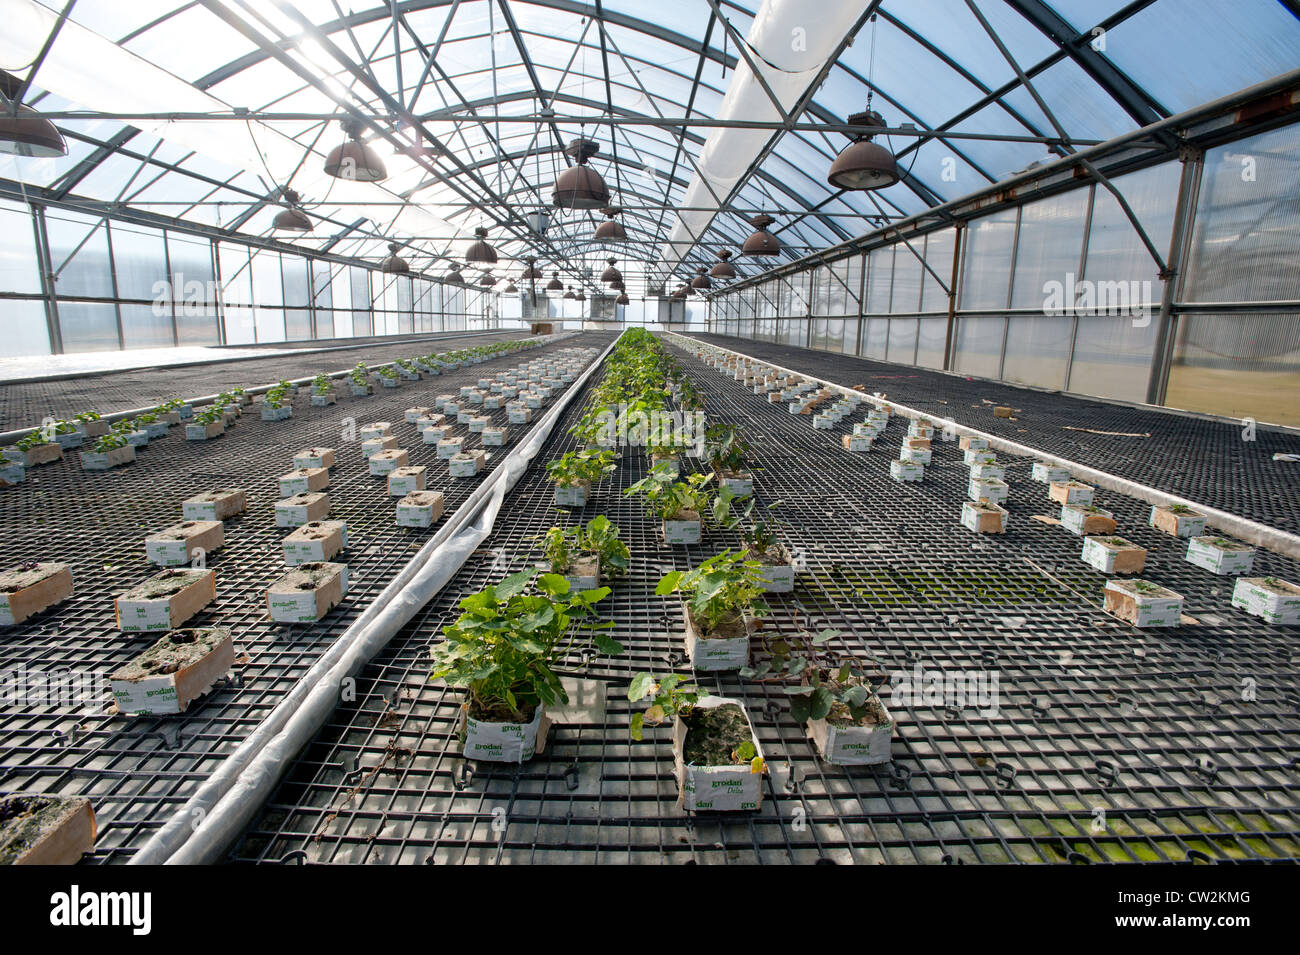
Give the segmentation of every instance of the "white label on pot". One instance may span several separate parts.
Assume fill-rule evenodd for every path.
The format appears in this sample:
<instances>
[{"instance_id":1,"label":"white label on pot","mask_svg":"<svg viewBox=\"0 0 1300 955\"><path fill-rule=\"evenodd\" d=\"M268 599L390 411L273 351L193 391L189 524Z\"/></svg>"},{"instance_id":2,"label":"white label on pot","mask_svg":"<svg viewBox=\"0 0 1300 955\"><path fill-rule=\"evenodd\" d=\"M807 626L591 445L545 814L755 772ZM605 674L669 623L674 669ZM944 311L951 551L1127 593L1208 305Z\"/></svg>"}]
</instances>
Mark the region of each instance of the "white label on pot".
<instances>
[{"instance_id":1,"label":"white label on pot","mask_svg":"<svg viewBox=\"0 0 1300 955\"><path fill-rule=\"evenodd\" d=\"M701 521L697 520L666 520L664 524L665 539L668 544L677 545L692 545L700 543L702 535Z\"/></svg>"},{"instance_id":2,"label":"white label on pot","mask_svg":"<svg viewBox=\"0 0 1300 955\"><path fill-rule=\"evenodd\" d=\"M1175 512L1165 512L1174 515L1175 525L1175 535L1184 538L1188 538L1204 536L1206 528L1206 517L1196 514L1182 514ZM1158 508L1153 505L1149 518L1149 525L1155 527Z\"/></svg>"},{"instance_id":3,"label":"white label on pot","mask_svg":"<svg viewBox=\"0 0 1300 955\"><path fill-rule=\"evenodd\" d=\"M472 456L464 459L451 459L449 467L451 476L456 477L472 477L478 475L479 463L478 456Z\"/></svg>"},{"instance_id":4,"label":"white label on pot","mask_svg":"<svg viewBox=\"0 0 1300 955\"><path fill-rule=\"evenodd\" d=\"M305 590L294 593L273 593L268 595L268 612L271 620L284 623L301 623L314 622L318 619L317 610L317 590Z\"/></svg>"},{"instance_id":5,"label":"white label on pot","mask_svg":"<svg viewBox=\"0 0 1300 955\"><path fill-rule=\"evenodd\" d=\"M774 565L762 564L758 575L762 578L765 592L776 593L784 593L793 591L795 579L795 571L793 565Z\"/></svg>"},{"instance_id":6,"label":"white label on pot","mask_svg":"<svg viewBox=\"0 0 1300 955\"><path fill-rule=\"evenodd\" d=\"M189 561L188 544L187 540L146 540L146 556L149 561L158 565L170 567L184 565Z\"/></svg>"},{"instance_id":7,"label":"white label on pot","mask_svg":"<svg viewBox=\"0 0 1300 955\"><path fill-rule=\"evenodd\" d=\"M566 507L583 507L586 503L586 488L582 485L567 485L557 484L555 490L555 502L557 506Z\"/></svg>"},{"instance_id":8,"label":"white label on pot","mask_svg":"<svg viewBox=\"0 0 1300 955\"><path fill-rule=\"evenodd\" d=\"M1070 481L1070 472L1068 468L1036 461L1032 466L1031 473L1032 480L1042 483L1064 483Z\"/></svg>"},{"instance_id":9,"label":"white label on pot","mask_svg":"<svg viewBox=\"0 0 1300 955\"><path fill-rule=\"evenodd\" d=\"M1270 624L1281 626L1293 626L1300 625L1300 595L1286 595L1278 594L1259 585L1255 580L1243 578L1236 581L1232 598L1232 605L1260 617Z\"/></svg>"},{"instance_id":10,"label":"white label on pot","mask_svg":"<svg viewBox=\"0 0 1300 955\"><path fill-rule=\"evenodd\" d=\"M1186 560L1195 565L1220 575L1242 575L1250 573L1253 566L1254 550L1243 551L1224 549L1212 543L1212 539L1198 537L1190 540L1186 554Z\"/></svg>"},{"instance_id":11,"label":"white label on pot","mask_svg":"<svg viewBox=\"0 0 1300 955\"><path fill-rule=\"evenodd\" d=\"M825 720L817 720L808 722L807 729L819 753L830 763L838 765L875 765L890 761L893 723L865 726L836 727Z\"/></svg>"},{"instance_id":12,"label":"white label on pot","mask_svg":"<svg viewBox=\"0 0 1300 955\"><path fill-rule=\"evenodd\" d=\"M532 758L535 753L539 730L544 709L539 706L530 722L526 724L489 722L474 719L464 714L464 754L466 758L489 761L520 763Z\"/></svg>"},{"instance_id":13,"label":"white label on pot","mask_svg":"<svg viewBox=\"0 0 1300 955\"><path fill-rule=\"evenodd\" d=\"M923 479L924 471L924 466L916 463L896 459L891 461L890 466L891 477L898 481L919 481Z\"/></svg>"},{"instance_id":14,"label":"white label on pot","mask_svg":"<svg viewBox=\"0 0 1300 955\"><path fill-rule=\"evenodd\" d=\"M720 486L729 488L736 497L747 497L753 495L753 481L752 477L723 477L720 482Z\"/></svg>"},{"instance_id":15,"label":"white label on pot","mask_svg":"<svg viewBox=\"0 0 1300 955\"><path fill-rule=\"evenodd\" d=\"M136 681L111 681L111 690L118 708L123 714L136 715L177 714L181 712L174 677L168 674L162 677L148 678Z\"/></svg>"},{"instance_id":16,"label":"white label on pot","mask_svg":"<svg viewBox=\"0 0 1300 955\"><path fill-rule=\"evenodd\" d=\"M170 601L166 598L154 600L131 600L119 598L116 602L119 620L119 629L126 631L163 631L171 629L170 610Z\"/></svg>"}]
</instances>

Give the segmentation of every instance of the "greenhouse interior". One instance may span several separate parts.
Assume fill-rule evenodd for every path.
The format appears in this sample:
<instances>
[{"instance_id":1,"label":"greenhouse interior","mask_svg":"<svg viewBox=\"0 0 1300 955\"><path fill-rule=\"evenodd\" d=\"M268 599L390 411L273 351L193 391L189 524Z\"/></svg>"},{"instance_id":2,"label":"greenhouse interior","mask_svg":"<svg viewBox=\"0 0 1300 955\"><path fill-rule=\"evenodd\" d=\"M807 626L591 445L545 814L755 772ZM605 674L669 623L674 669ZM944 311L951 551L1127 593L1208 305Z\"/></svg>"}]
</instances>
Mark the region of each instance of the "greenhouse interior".
<instances>
[{"instance_id":1,"label":"greenhouse interior","mask_svg":"<svg viewBox=\"0 0 1300 955\"><path fill-rule=\"evenodd\" d=\"M83 884L119 866L490 864L825 864L1108 867L1300 862L1300 2L1265 0L0 0L0 863L81 866Z\"/></svg>"}]
</instances>

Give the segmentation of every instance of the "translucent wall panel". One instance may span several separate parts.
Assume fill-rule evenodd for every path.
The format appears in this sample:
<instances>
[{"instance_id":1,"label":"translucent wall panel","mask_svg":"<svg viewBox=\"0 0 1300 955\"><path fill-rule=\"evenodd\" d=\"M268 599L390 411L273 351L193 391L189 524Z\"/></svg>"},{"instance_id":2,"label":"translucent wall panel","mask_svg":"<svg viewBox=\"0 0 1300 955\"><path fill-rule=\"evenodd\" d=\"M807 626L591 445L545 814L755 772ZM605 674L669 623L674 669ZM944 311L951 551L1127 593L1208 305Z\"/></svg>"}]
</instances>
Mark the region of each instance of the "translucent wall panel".
<instances>
[{"instance_id":1,"label":"translucent wall panel","mask_svg":"<svg viewBox=\"0 0 1300 955\"><path fill-rule=\"evenodd\" d=\"M218 259L221 276L221 301L227 306L236 305L247 306L252 304L252 276L248 248L229 243L219 243L218 248Z\"/></svg>"},{"instance_id":2,"label":"translucent wall panel","mask_svg":"<svg viewBox=\"0 0 1300 955\"><path fill-rule=\"evenodd\" d=\"M62 301L58 303L59 326L64 353L115 350L121 347L118 332L116 306L109 304Z\"/></svg>"},{"instance_id":3,"label":"translucent wall panel","mask_svg":"<svg viewBox=\"0 0 1300 955\"><path fill-rule=\"evenodd\" d=\"M0 291L40 294L41 290L40 269L37 258L33 223L28 208L24 205L0 202Z\"/></svg>"},{"instance_id":4,"label":"translucent wall panel","mask_svg":"<svg viewBox=\"0 0 1300 955\"><path fill-rule=\"evenodd\" d=\"M189 302L214 302L215 278L212 261L211 244L209 240L168 231L166 235L167 247L177 301L183 300Z\"/></svg>"},{"instance_id":5,"label":"translucent wall panel","mask_svg":"<svg viewBox=\"0 0 1300 955\"><path fill-rule=\"evenodd\" d=\"M281 342L286 340L283 309L259 306L254 309L254 313L257 342Z\"/></svg>"},{"instance_id":6,"label":"translucent wall panel","mask_svg":"<svg viewBox=\"0 0 1300 955\"><path fill-rule=\"evenodd\" d=\"M869 318L867 322L863 351L864 356L881 360L886 358L889 330L889 318Z\"/></svg>"},{"instance_id":7,"label":"translucent wall panel","mask_svg":"<svg viewBox=\"0 0 1300 955\"><path fill-rule=\"evenodd\" d=\"M1016 209L1009 209L979 219L967 226L963 240L963 267L959 306L963 309L1001 309L1006 308L1016 221Z\"/></svg>"},{"instance_id":8,"label":"translucent wall panel","mask_svg":"<svg viewBox=\"0 0 1300 955\"><path fill-rule=\"evenodd\" d=\"M926 264L933 273L928 270L924 270L923 279L921 311L947 311L949 304L949 297L943 286L950 286L953 269L952 264L955 242L955 229L945 229L928 234L925 241L925 256Z\"/></svg>"},{"instance_id":9,"label":"translucent wall panel","mask_svg":"<svg viewBox=\"0 0 1300 955\"><path fill-rule=\"evenodd\" d=\"M174 345L171 304L167 303L163 305L144 305L124 304L120 306L124 348L128 349L170 347ZM205 345L212 342L199 342ZM179 344L191 344L183 341ZM211 337L215 340L215 334Z\"/></svg>"},{"instance_id":10,"label":"translucent wall panel","mask_svg":"<svg viewBox=\"0 0 1300 955\"><path fill-rule=\"evenodd\" d=\"M898 363L910 365L914 363L917 339L917 320L913 318L894 317L890 320L888 335L888 348L885 356L888 361Z\"/></svg>"},{"instance_id":11,"label":"translucent wall panel","mask_svg":"<svg viewBox=\"0 0 1300 955\"><path fill-rule=\"evenodd\" d=\"M1204 314L1180 316L1166 402L1171 407L1235 417L1253 417L1260 421L1300 426L1300 314Z\"/></svg>"},{"instance_id":12,"label":"translucent wall panel","mask_svg":"<svg viewBox=\"0 0 1300 955\"><path fill-rule=\"evenodd\" d=\"M253 309L247 307L227 305L223 307L223 321L226 344L232 345L252 343L256 341Z\"/></svg>"},{"instance_id":13,"label":"translucent wall panel","mask_svg":"<svg viewBox=\"0 0 1300 955\"><path fill-rule=\"evenodd\" d=\"M955 334L955 354L953 370L971 376L994 379L999 375L1005 323L1004 316L958 316Z\"/></svg>"},{"instance_id":14,"label":"translucent wall panel","mask_svg":"<svg viewBox=\"0 0 1300 955\"><path fill-rule=\"evenodd\" d=\"M944 353L947 331L947 316L922 318L918 321L918 331L916 364L923 367L942 369L944 365Z\"/></svg>"},{"instance_id":15,"label":"translucent wall panel","mask_svg":"<svg viewBox=\"0 0 1300 955\"><path fill-rule=\"evenodd\" d=\"M47 210L46 219L56 294L60 296L113 298L113 290L107 236L104 220L68 212Z\"/></svg>"},{"instance_id":16,"label":"translucent wall panel","mask_svg":"<svg viewBox=\"0 0 1300 955\"><path fill-rule=\"evenodd\" d=\"M171 301L166 258L166 245L163 232L111 222L110 229L118 296L123 299Z\"/></svg>"},{"instance_id":17,"label":"translucent wall panel","mask_svg":"<svg viewBox=\"0 0 1300 955\"><path fill-rule=\"evenodd\" d=\"M859 320L856 318L848 318L844 320L844 331L841 346L841 350L843 354L855 354L857 347L857 339L859 327Z\"/></svg>"},{"instance_id":18,"label":"translucent wall panel","mask_svg":"<svg viewBox=\"0 0 1300 955\"><path fill-rule=\"evenodd\" d=\"M1182 299L1195 302L1300 301L1300 204L1296 203L1297 175L1300 170L1300 125L1292 125L1207 151L1188 266L1185 276Z\"/></svg>"},{"instance_id":19,"label":"translucent wall panel","mask_svg":"<svg viewBox=\"0 0 1300 955\"><path fill-rule=\"evenodd\" d=\"M282 283L284 299L283 304L288 307L306 307L310 302L310 285L306 259L286 254L281 256Z\"/></svg>"},{"instance_id":20,"label":"translucent wall panel","mask_svg":"<svg viewBox=\"0 0 1300 955\"><path fill-rule=\"evenodd\" d=\"M1074 319L1066 316L1011 316L1007 332L1003 377L1008 381L1061 390L1065 384L1066 368Z\"/></svg>"},{"instance_id":21,"label":"translucent wall panel","mask_svg":"<svg viewBox=\"0 0 1300 955\"><path fill-rule=\"evenodd\" d=\"M0 302L0 332L5 344L4 354L11 356L29 356L51 354L51 348L44 304L42 300L28 300L18 299Z\"/></svg>"},{"instance_id":22,"label":"translucent wall panel","mask_svg":"<svg viewBox=\"0 0 1300 955\"><path fill-rule=\"evenodd\" d=\"M253 302L257 305L280 307L283 303L283 285L279 253L253 249L251 253L253 290Z\"/></svg>"},{"instance_id":23,"label":"translucent wall panel","mask_svg":"<svg viewBox=\"0 0 1300 955\"><path fill-rule=\"evenodd\" d=\"M1050 282L1066 283L1069 275L1079 278L1084 227L1089 189L1077 190L1030 203L1022 208L1011 305L1017 308L1043 308L1047 293L1046 284Z\"/></svg>"},{"instance_id":24,"label":"translucent wall panel","mask_svg":"<svg viewBox=\"0 0 1300 955\"><path fill-rule=\"evenodd\" d=\"M1078 320L1074 353L1068 385L1070 391L1137 402L1145 401L1155 334L1156 322L1154 317L1134 319L1126 316L1080 316Z\"/></svg>"},{"instance_id":25,"label":"translucent wall panel","mask_svg":"<svg viewBox=\"0 0 1300 955\"><path fill-rule=\"evenodd\" d=\"M313 297L313 317L315 329L315 336L319 339L334 338L332 288L329 262L310 262Z\"/></svg>"},{"instance_id":26,"label":"translucent wall panel","mask_svg":"<svg viewBox=\"0 0 1300 955\"><path fill-rule=\"evenodd\" d=\"M923 253L923 241L911 240L911 247L901 242L895 245L892 293L890 303L890 311L896 313L915 313L919 308L923 267L918 255Z\"/></svg>"},{"instance_id":27,"label":"translucent wall panel","mask_svg":"<svg viewBox=\"0 0 1300 955\"><path fill-rule=\"evenodd\" d=\"M837 352L842 351L845 328L845 321L840 318L827 319L822 346L825 350Z\"/></svg>"},{"instance_id":28,"label":"translucent wall panel","mask_svg":"<svg viewBox=\"0 0 1300 955\"><path fill-rule=\"evenodd\" d=\"M890 304L894 251L893 245L873 250L869 254L869 270L867 280L867 291L864 313L872 315L888 314L890 308Z\"/></svg>"},{"instance_id":29,"label":"translucent wall panel","mask_svg":"<svg viewBox=\"0 0 1300 955\"><path fill-rule=\"evenodd\" d=\"M1117 200L1108 190L1099 187L1095 192L1084 274L1086 279L1094 284L1124 282L1141 294L1147 304L1158 304L1163 293L1163 284L1158 275L1158 267ZM1113 179L1113 183L1125 198L1162 257L1168 257L1181 170L1180 163L1167 163Z\"/></svg>"}]
</instances>

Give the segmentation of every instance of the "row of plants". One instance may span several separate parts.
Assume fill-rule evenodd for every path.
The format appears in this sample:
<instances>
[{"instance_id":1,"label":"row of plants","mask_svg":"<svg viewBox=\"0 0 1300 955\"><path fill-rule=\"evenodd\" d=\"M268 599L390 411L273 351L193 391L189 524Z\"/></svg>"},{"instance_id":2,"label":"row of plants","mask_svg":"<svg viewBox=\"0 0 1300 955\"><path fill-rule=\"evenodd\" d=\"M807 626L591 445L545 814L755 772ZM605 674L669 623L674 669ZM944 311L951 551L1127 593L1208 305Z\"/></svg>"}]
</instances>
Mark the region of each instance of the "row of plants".
<instances>
[{"instance_id":1,"label":"row of plants","mask_svg":"<svg viewBox=\"0 0 1300 955\"><path fill-rule=\"evenodd\" d=\"M763 642L767 657L758 667L750 667L750 639L764 636L763 621L769 614L767 595L793 589L794 565L772 513L780 502L760 511L750 480L737 491L728 478L748 478L749 448L739 428L718 423L705 428L701 472L681 473L682 442L651 433L639 439L622 431L624 420L668 410L670 398L677 410L703 411L704 400L682 369L652 335L629 331L612 351L607 372L571 432L583 446L552 459L545 468L560 506L585 507L593 488L613 475L624 447L641 447L651 459L649 473L624 492L645 501L646 512L664 524L665 541L699 543L704 527L738 534L740 546L712 556L690 571L671 571L657 582L656 595L681 599L687 652L696 671L737 670L747 679L782 682L796 719L805 724L827 758L837 762L879 762L887 759L892 726L863 671L823 653L824 634L797 650L775 635ZM695 683L677 674L661 678L642 672L629 689L629 699L648 704L632 717L631 734L640 740L647 726L671 721L680 804L689 809L753 809L761 800L762 753L741 702L703 695ZM491 641L476 642L472 655L481 678L451 666L469 653L449 642L434 650L434 676L470 690L462 733L469 758L523 761L545 746L545 727L535 709L545 701L556 657L536 666L512 669L519 681L505 698L503 688L489 685L526 639L493 632ZM601 515L572 527L553 527L537 539L552 576L564 579L568 592L609 594L609 583L628 572L631 554L608 518ZM534 605L529 619L552 621L565 609ZM447 635L465 644L464 616ZM695 522L695 535L683 537L672 524ZM499 717L490 734L482 725L493 712ZM510 701L530 700L532 707L517 708ZM610 434L610 417L620 427Z\"/></svg>"}]
</instances>

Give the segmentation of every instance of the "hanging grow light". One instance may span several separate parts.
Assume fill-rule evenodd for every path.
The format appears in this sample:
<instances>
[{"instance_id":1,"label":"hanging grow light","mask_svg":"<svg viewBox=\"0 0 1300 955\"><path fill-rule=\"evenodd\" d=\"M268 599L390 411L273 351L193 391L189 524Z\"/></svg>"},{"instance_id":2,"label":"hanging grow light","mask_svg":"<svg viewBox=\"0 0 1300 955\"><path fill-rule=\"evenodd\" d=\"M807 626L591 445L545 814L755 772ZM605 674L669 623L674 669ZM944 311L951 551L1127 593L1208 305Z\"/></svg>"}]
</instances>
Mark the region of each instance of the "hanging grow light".
<instances>
[{"instance_id":1,"label":"hanging grow light","mask_svg":"<svg viewBox=\"0 0 1300 955\"><path fill-rule=\"evenodd\" d=\"M615 282L622 282L622 277L621 272L615 268L617 258L611 257L606 260L609 267L601 274L601 282L608 284Z\"/></svg>"},{"instance_id":2,"label":"hanging grow light","mask_svg":"<svg viewBox=\"0 0 1300 955\"><path fill-rule=\"evenodd\" d=\"M553 187L552 204L558 208L573 209L597 209L607 205L610 197L608 189L601 175L587 165L588 160L599 152L599 145L591 140L580 138L575 140L563 151L574 160L574 164L565 169L557 178Z\"/></svg>"},{"instance_id":3,"label":"hanging grow light","mask_svg":"<svg viewBox=\"0 0 1300 955\"><path fill-rule=\"evenodd\" d=\"M876 134L870 130L859 134L837 157L832 164L828 173L828 181L831 185L844 190L867 191L883 188L897 183L901 177L895 156L887 149L872 141ZM878 112L869 110L848 116L848 124L872 129L883 129L887 126Z\"/></svg>"},{"instance_id":4,"label":"hanging grow light","mask_svg":"<svg viewBox=\"0 0 1300 955\"><path fill-rule=\"evenodd\" d=\"M497 264L498 258L496 250L486 239L488 232L487 228L479 227L474 231L477 239L469 248L466 255L466 262L470 264Z\"/></svg>"},{"instance_id":5,"label":"hanging grow light","mask_svg":"<svg viewBox=\"0 0 1300 955\"><path fill-rule=\"evenodd\" d=\"M706 272L705 268L702 266L697 269L697 276L692 280L691 285L692 289L707 289L712 287L712 283Z\"/></svg>"},{"instance_id":6,"label":"hanging grow light","mask_svg":"<svg viewBox=\"0 0 1300 955\"><path fill-rule=\"evenodd\" d=\"M741 254L745 255L768 256L778 255L780 250L780 241L766 229L776 221L770 216L764 213L751 218L750 223L756 227L756 231L749 236L743 244Z\"/></svg>"},{"instance_id":7,"label":"hanging grow light","mask_svg":"<svg viewBox=\"0 0 1300 955\"><path fill-rule=\"evenodd\" d=\"M712 277L725 280L735 279L736 275L736 271L734 266L729 260L733 254L730 250L725 249L718 251L717 255L720 261L712 267L709 273Z\"/></svg>"},{"instance_id":8,"label":"hanging grow light","mask_svg":"<svg viewBox=\"0 0 1300 955\"><path fill-rule=\"evenodd\" d=\"M624 226L615 218L622 210L618 207L606 207L600 210L607 217L607 221L600 223L595 232L593 238L600 241L625 241L627 236Z\"/></svg>"},{"instance_id":9,"label":"hanging grow light","mask_svg":"<svg viewBox=\"0 0 1300 955\"><path fill-rule=\"evenodd\" d=\"M273 220L272 229L282 231L295 231L304 232L313 230L313 223L300 208L300 195L293 189L285 188L280 191L286 206L278 212Z\"/></svg>"},{"instance_id":10,"label":"hanging grow light","mask_svg":"<svg viewBox=\"0 0 1300 955\"><path fill-rule=\"evenodd\" d=\"M379 182L387 177L385 164L376 151L360 141L363 127L359 120L350 117L340 123L349 140L331 150L326 159L324 170L327 174L340 179L364 182Z\"/></svg>"},{"instance_id":11,"label":"hanging grow light","mask_svg":"<svg viewBox=\"0 0 1300 955\"><path fill-rule=\"evenodd\" d=\"M566 288L561 281L558 272L555 272L552 279L545 287L545 291L562 291Z\"/></svg>"},{"instance_id":12,"label":"hanging grow light","mask_svg":"<svg viewBox=\"0 0 1300 955\"><path fill-rule=\"evenodd\" d=\"M394 242L388 243L389 254L380 262L382 272L389 274L407 274L410 270L408 262L398 254L401 248L401 244Z\"/></svg>"},{"instance_id":13,"label":"hanging grow light","mask_svg":"<svg viewBox=\"0 0 1300 955\"><path fill-rule=\"evenodd\" d=\"M544 278L544 273L535 264L537 260L535 256L528 256L526 259L528 267L521 276L522 279L532 281Z\"/></svg>"}]
</instances>

